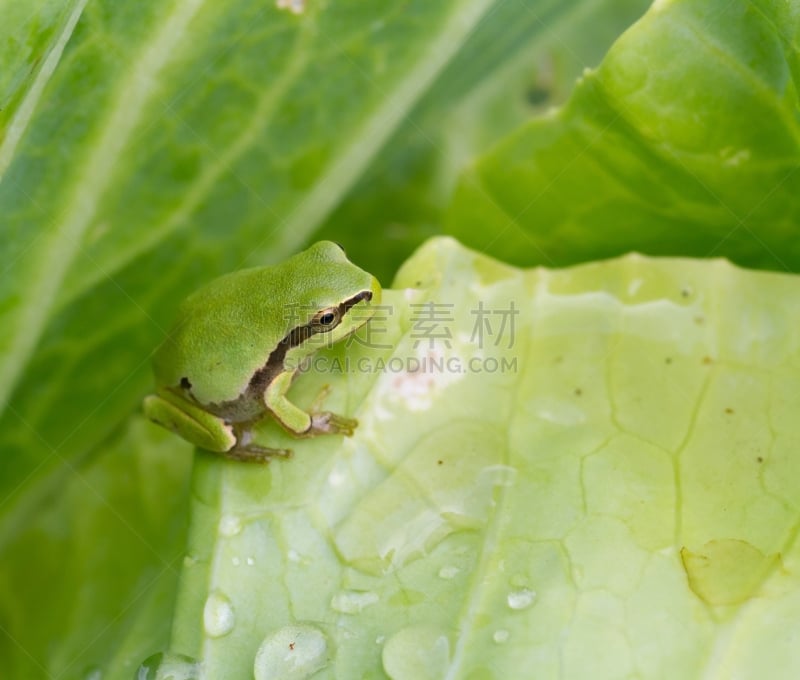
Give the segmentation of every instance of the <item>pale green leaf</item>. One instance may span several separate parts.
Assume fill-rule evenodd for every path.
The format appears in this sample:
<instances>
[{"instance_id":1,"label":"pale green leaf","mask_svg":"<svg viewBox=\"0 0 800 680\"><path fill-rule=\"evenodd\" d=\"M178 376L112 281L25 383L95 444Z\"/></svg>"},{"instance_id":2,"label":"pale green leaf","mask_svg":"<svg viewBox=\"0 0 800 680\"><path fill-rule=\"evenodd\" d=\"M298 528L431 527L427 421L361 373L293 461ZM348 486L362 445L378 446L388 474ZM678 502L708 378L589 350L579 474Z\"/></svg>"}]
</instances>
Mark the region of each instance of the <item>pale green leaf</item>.
<instances>
[{"instance_id":1,"label":"pale green leaf","mask_svg":"<svg viewBox=\"0 0 800 680\"><path fill-rule=\"evenodd\" d=\"M797 578L800 465L800 281L792 276L739 270L724 260L652 259L636 255L562 270L517 270L442 239L428 242L402 269L385 301L391 311L382 322L391 353L359 347L325 356L319 372L298 378L296 399L309 401L323 382L332 384L330 407L357 415L361 423L353 439L294 442L295 458L255 468L201 455L194 473L191 534L173 633L173 652L187 655L210 678L258 678L286 677L293 664L322 667L318 678L453 678L797 677L800 589ZM443 315L434 332L423 332L421 304L434 303ZM351 367L338 376L334 361L348 358ZM514 309L515 326L500 327Z\"/></svg>"}]
</instances>

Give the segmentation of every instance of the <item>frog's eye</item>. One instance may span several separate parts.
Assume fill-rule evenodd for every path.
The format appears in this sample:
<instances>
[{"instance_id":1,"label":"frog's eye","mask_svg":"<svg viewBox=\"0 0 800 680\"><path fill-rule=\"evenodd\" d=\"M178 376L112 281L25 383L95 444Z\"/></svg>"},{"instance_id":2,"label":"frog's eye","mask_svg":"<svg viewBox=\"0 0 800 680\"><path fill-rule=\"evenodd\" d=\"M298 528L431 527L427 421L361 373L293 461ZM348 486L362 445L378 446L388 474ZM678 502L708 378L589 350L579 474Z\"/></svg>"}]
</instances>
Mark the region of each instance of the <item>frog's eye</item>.
<instances>
[{"instance_id":1,"label":"frog's eye","mask_svg":"<svg viewBox=\"0 0 800 680\"><path fill-rule=\"evenodd\" d=\"M331 330L337 326L340 320L340 313L338 308L332 307L323 310L317 313L312 321L312 325L316 327L317 332L325 332Z\"/></svg>"}]
</instances>

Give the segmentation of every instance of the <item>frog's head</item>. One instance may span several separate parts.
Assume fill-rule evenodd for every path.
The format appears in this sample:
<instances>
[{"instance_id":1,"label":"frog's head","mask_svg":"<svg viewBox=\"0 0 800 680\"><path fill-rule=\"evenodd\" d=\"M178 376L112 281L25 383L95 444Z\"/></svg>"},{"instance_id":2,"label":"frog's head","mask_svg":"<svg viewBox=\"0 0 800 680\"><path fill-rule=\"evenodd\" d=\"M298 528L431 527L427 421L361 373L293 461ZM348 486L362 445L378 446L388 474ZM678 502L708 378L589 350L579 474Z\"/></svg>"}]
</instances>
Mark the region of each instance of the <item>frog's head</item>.
<instances>
[{"instance_id":1,"label":"frog's head","mask_svg":"<svg viewBox=\"0 0 800 680\"><path fill-rule=\"evenodd\" d=\"M374 314L381 297L381 287L376 278L349 261L342 247L332 241L321 241L290 259L292 271L301 274L292 278L294 286L300 282L301 289L294 291L292 297L297 305L298 322L294 327L287 339L295 357L307 355L322 347L330 345L347 336L365 324Z\"/></svg>"}]
</instances>

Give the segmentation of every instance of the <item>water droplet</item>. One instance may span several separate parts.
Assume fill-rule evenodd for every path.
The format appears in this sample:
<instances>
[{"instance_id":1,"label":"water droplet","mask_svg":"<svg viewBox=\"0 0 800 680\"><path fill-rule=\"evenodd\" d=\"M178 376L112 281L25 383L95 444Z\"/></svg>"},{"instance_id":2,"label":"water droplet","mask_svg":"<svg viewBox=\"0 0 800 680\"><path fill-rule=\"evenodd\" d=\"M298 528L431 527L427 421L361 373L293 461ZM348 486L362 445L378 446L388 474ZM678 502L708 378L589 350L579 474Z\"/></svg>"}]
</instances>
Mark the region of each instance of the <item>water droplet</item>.
<instances>
[{"instance_id":1,"label":"water droplet","mask_svg":"<svg viewBox=\"0 0 800 680\"><path fill-rule=\"evenodd\" d=\"M231 537L240 533L242 529L242 521L237 515L225 515L220 518L218 528L219 534L226 537Z\"/></svg>"},{"instance_id":2,"label":"water droplet","mask_svg":"<svg viewBox=\"0 0 800 680\"><path fill-rule=\"evenodd\" d=\"M521 589L510 591L507 597L508 606L512 609L519 610L524 609L532 605L536 596L536 592L526 588L521 588Z\"/></svg>"},{"instance_id":3,"label":"water droplet","mask_svg":"<svg viewBox=\"0 0 800 680\"><path fill-rule=\"evenodd\" d=\"M235 556L231 558L231 562L233 566L240 566L241 562L240 558Z\"/></svg>"},{"instance_id":4,"label":"water droplet","mask_svg":"<svg viewBox=\"0 0 800 680\"><path fill-rule=\"evenodd\" d=\"M496 643L500 644L504 644L510 639L510 634L508 630L502 629L498 629L500 630L495 631L493 635L493 639Z\"/></svg>"},{"instance_id":5,"label":"water droplet","mask_svg":"<svg viewBox=\"0 0 800 680\"><path fill-rule=\"evenodd\" d=\"M235 624L235 620L234 611L229 599L222 593L215 591L210 594L205 603L203 616L205 632L212 637L221 637L231 632Z\"/></svg>"},{"instance_id":6,"label":"water droplet","mask_svg":"<svg viewBox=\"0 0 800 680\"><path fill-rule=\"evenodd\" d=\"M548 402L539 406L536 415L542 419L560 425L571 426L583 424L586 420L586 415L584 411L573 404L564 401L548 400Z\"/></svg>"},{"instance_id":7,"label":"water droplet","mask_svg":"<svg viewBox=\"0 0 800 680\"><path fill-rule=\"evenodd\" d=\"M93 666L86 669L83 674L83 680L102 680L102 671L98 666Z\"/></svg>"},{"instance_id":8,"label":"water droplet","mask_svg":"<svg viewBox=\"0 0 800 680\"><path fill-rule=\"evenodd\" d=\"M511 466L498 464L488 466L483 469L481 474L489 476L495 486L503 486L507 487L515 485L517 474L517 470Z\"/></svg>"},{"instance_id":9,"label":"water droplet","mask_svg":"<svg viewBox=\"0 0 800 680\"><path fill-rule=\"evenodd\" d=\"M375 643L380 645L381 644L385 641L386 637L385 635L380 635L376 637Z\"/></svg>"},{"instance_id":10,"label":"water droplet","mask_svg":"<svg viewBox=\"0 0 800 680\"><path fill-rule=\"evenodd\" d=\"M249 566L253 566L255 563L255 561L253 557L247 557L246 560L247 565Z\"/></svg>"},{"instance_id":11,"label":"water droplet","mask_svg":"<svg viewBox=\"0 0 800 680\"><path fill-rule=\"evenodd\" d=\"M328 485L332 487L340 487L348 482L348 476L346 471L335 468L330 472L328 479Z\"/></svg>"},{"instance_id":12,"label":"water droplet","mask_svg":"<svg viewBox=\"0 0 800 680\"><path fill-rule=\"evenodd\" d=\"M392 680L437 680L445 676L450 660L450 645L447 636L439 630L430 626L415 626L400 630L388 640L383 648L382 663L385 671Z\"/></svg>"},{"instance_id":13,"label":"water droplet","mask_svg":"<svg viewBox=\"0 0 800 680\"><path fill-rule=\"evenodd\" d=\"M349 591L343 591L333 596L331 603L331 607L335 610L340 612L349 614L358 613L366 607L379 602L379 597L375 592Z\"/></svg>"},{"instance_id":14,"label":"water droplet","mask_svg":"<svg viewBox=\"0 0 800 680\"><path fill-rule=\"evenodd\" d=\"M197 562L197 560L194 556L188 555L186 555L183 560L183 566L187 568L193 567Z\"/></svg>"},{"instance_id":15,"label":"water droplet","mask_svg":"<svg viewBox=\"0 0 800 680\"><path fill-rule=\"evenodd\" d=\"M452 579L461 571L460 568L453 566L444 566L438 571L438 576L443 579Z\"/></svg>"},{"instance_id":16,"label":"water droplet","mask_svg":"<svg viewBox=\"0 0 800 680\"><path fill-rule=\"evenodd\" d=\"M327 643L324 633L315 627L304 625L290 625L273 632L264 639L257 652L254 664L255 680L303 680L311 676L327 664Z\"/></svg>"},{"instance_id":17,"label":"water droplet","mask_svg":"<svg viewBox=\"0 0 800 680\"><path fill-rule=\"evenodd\" d=\"M196 660L184 655L165 652L159 652L147 658L137 669L136 680L197 680L201 677L200 670L200 665Z\"/></svg>"}]
</instances>

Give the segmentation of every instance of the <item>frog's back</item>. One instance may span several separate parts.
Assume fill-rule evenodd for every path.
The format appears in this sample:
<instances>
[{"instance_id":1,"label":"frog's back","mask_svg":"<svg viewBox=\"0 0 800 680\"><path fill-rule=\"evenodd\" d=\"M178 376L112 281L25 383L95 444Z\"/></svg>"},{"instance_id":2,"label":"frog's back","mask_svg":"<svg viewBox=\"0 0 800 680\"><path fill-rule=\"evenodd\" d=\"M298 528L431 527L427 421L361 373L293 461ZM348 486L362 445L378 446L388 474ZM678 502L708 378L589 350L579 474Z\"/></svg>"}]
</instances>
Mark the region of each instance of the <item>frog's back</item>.
<instances>
[{"instance_id":1,"label":"frog's back","mask_svg":"<svg viewBox=\"0 0 800 680\"><path fill-rule=\"evenodd\" d=\"M202 403L218 403L235 398L246 386L252 374L266 362L272 350L299 320L291 318L293 311L286 301L291 289L277 266L242 270L220 277L191 295L179 308L175 324L167 338L154 356L154 369L158 383L163 386L189 388L193 396Z\"/></svg>"}]
</instances>

